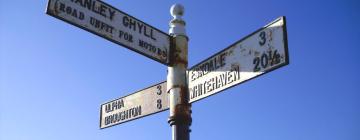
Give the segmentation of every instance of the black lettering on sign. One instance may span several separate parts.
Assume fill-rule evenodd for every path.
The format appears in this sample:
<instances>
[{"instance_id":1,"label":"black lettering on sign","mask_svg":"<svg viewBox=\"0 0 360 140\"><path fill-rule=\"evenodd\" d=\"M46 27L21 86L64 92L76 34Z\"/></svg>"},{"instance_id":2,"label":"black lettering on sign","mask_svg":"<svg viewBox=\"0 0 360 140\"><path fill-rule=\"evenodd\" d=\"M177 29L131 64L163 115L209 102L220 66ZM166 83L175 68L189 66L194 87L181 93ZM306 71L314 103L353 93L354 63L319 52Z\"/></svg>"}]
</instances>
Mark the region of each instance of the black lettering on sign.
<instances>
[{"instance_id":1,"label":"black lettering on sign","mask_svg":"<svg viewBox=\"0 0 360 140\"><path fill-rule=\"evenodd\" d=\"M260 71L259 62L260 64L260 59L261 58L258 57L254 58L253 63L254 64L255 64L253 71L255 72Z\"/></svg>"},{"instance_id":2,"label":"black lettering on sign","mask_svg":"<svg viewBox=\"0 0 360 140\"><path fill-rule=\"evenodd\" d=\"M105 18L109 18L110 20L114 20L113 19L115 15L116 11L110 7L109 7L101 2L94 0L69 0L72 2L81 6L82 7L94 12L95 13Z\"/></svg>"},{"instance_id":3,"label":"black lettering on sign","mask_svg":"<svg viewBox=\"0 0 360 140\"><path fill-rule=\"evenodd\" d=\"M162 100L160 99L159 98L156 102L157 109L162 109ZM162 97L160 95L162 94L162 90L160 89L162 88L161 85L159 85L157 86L157 90L156 94L160 96L158 97Z\"/></svg>"},{"instance_id":4,"label":"black lettering on sign","mask_svg":"<svg viewBox=\"0 0 360 140\"><path fill-rule=\"evenodd\" d=\"M133 31L136 31L136 22L134 21L130 18L126 16L124 16L123 19L123 24L124 26L130 28L128 29L133 29Z\"/></svg>"},{"instance_id":5,"label":"black lettering on sign","mask_svg":"<svg viewBox=\"0 0 360 140\"><path fill-rule=\"evenodd\" d=\"M162 50L159 48L157 48L158 52L157 50L157 55L161 56L165 58L167 57L167 51L166 50Z\"/></svg>"},{"instance_id":6,"label":"black lettering on sign","mask_svg":"<svg viewBox=\"0 0 360 140\"><path fill-rule=\"evenodd\" d=\"M158 99L157 102L157 108L160 109L162 108L162 103L161 99Z\"/></svg>"},{"instance_id":7,"label":"black lettering on sign","mask_svg":"<svg viewBox=\"0 0 360 140\"><path fill-rule=\"evenodd\" d=\"M262 46L266 43L266 35L265 31L263 31L259 34L260 39L259 43L261 47Z\"/></svg>"},{"instance_id":8,"label":"black lettering on sign","mask_svg":"<svg viewBox=\"0 0 360 140\"><path fill-rule=\"evenodd\" d=\"M99 20L93 17L90 17L90 24L94 27L100 30L102 30L111 34L113 33L113 29L115 28L110 25L106 24L106 23Z\"/></svg>"},{"instance_id":9,"label":"black lettering on sign","mask_svg":"<svg viewBox=\"0 0 360 140\"><path fill-rule=\"evenodd\" d=\"M157 95L161 95L162 94L161 85L158 85L157 88L158 92L157 90Z\"/></svg>"},{"instance_id":10,"label":"black lettering on sign","mask_svg":"<svg viewBox=\"0 0 360 140\"><path fill-rule=\"evenodd\" d=\"M268 60L269 62L268 55L264 53L263 55L262 53L261 60L261 65L264 69L265 68L268 66Z\"/></svg>"},{"instance_id":11,"label":"black lettering on sign","mask_svg":"<svg viewBox=\"0 0 360 140\"><path fill-rule=\"evenodd\" d=\"M203 63L195 68L193 69L195 70L191 71L191 81L195 81L196 79L200 78L205 75L209 73L210 72L218 70L220 68L221 68L226 65L226 60L227 52L222 52L222 53Z\"/></svg>"},{"instance_id":12,"label":"black lettering on sign","mask_svg":"<svg viewBox=\"0 0 360 140\"><path fill-rule=\"evenodd\" d=\"M121 98L120 100L117 100L112 102L105 105L105 112L108 113L118 109L120 109L124 107L124 102Z\"/></svg>"},{"instance_id":13,"label":"black lettering on sign","mask_svg":"<svg viewBox=\"0 0 360 140\"><path fill-rule=\"evenodd\" d=\"M124 21L122 22L124 26L134 31L137 31L138 33L143 35L155 41L156 41L156 38L154 36L154 29L134 19L130 17L126 16L124 16L122 20Z\"/></svg>"},{"instance_id":14,"label":"black lettering on sign","mask_svg":"<svg viewBox=\"0 0 360 140\"><path fill-rule=\"evenodd\" d=\"M83 12L78 11L78 10L64 4L65 3L60 3L59 7L59 11L60 11L69 15L80 20L84 20L85 16Z\"/></svg>"},{"instance_id":15,"label":"black lettering on sign","mask_svg":"<svg viewBox=\"0 0 360 140\"><path fill-rule=\"evenodd\" d=\"M156 47L153 45L144 41L139 39L139 44L138 45L143 48L153 53L156 53Z\"/></svg>"},{"instance_id":16,"label":"black lettering on sign","mask_svg":"<svg viewBox=\"0 0 360 140\"><path fill-rule=\"evenodd\" d=\"M256 72L260 71L261 69L265 69L269 67L273 66L280 63L281 62L280 57L280 55L277 50L273 51L274 50L270 50L270 51L262 53L263 54L259 57L255 57L253 61L254 66L253 71Z\"/></svg>"},{"instance_id":17,"label":"black lettering on sign","mask_svg":"<svg viewBox=\"0 0 360 140\"><path fill-rule=\"evenodd\" d=\"M201 84L196 85L193 87L189 89L190 95L191 95L190 98L191 99L195 98L202 95L203 94L207 94L203 92L206 90L204 90L205 86L203 86L207 83L205 82L204 84L200 83Z\"/></svg>"},{"instance_id":18,"label":"black lettering on sign","mask_svg":"<svg viewBox=\"0 0 360 140\"><path fill-rule=\"evenodd\" d=\"M240 80L240 66L238 65L234 65L230 70L230 71L223 72L218 75L215 76L210 78L203 83L200 83L189 88L190 95L190 99L194 99L197 97L203 96L208 93L216 90L223 89L233 83L239 80Z\"/></svg>"},{"instance_id":19,"label":"black lettering on sign","mask_svg":"<svg viewBox=\"0 0 360 140\"><path fill-rule=\"evenodd\" d=\"M123 39L129 42L133 42L133 36L129 33L119 30L119 38Z\"/></svg>"},{"instance_id":20,"label":"black lettering on sign","mask_svg":"<svg viewBox=\"0 0 360 140\"><path fill-rule=\"evenodd\" d=\"M104 121L105 125L108 125L120 122L121 121L126 121L124 120L135 118L141 116L142 113L141 106L137 106L133 108L132 108L119 112L112 114L108 116L106 116Z\"/></svg>"},{"instance_id":21,"label":"black lettering on sign","mask_svg":"<svg viewBox=\"0 0 360 140\"><path fill-rule=\"evenodd\" d=\"M281 61L280 57L281 58L280 54L278 54L277 50L275 50L273 55L272 53L271 55L272 51L269 51L269 55L274 57L270 58L271 60L271 65L279 64Z\"/></svg>"}]
</instances>

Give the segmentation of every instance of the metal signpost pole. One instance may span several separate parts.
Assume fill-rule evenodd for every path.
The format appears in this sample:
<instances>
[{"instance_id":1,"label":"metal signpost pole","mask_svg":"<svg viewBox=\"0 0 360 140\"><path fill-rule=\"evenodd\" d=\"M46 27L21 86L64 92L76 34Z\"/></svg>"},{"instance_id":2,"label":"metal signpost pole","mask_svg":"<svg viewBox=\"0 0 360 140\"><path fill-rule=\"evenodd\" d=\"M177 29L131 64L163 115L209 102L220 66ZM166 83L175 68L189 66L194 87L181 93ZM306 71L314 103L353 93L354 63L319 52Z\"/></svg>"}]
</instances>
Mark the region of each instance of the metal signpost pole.
<instances>
[{"instance_id":1,"label":"metal signpost pole","mask_svg":"<svg viewBox=\"0 0 360 140\"><path fill-rule=\"evenodd\" d=\"M173 49L171 56L171 64L168 68L167 83L167 90L169 94L170 100L169 98L170 115L168 121L172 129L172 140L189 140L190 126L192 121L191 116L191 104L189 104L188 91L188 87L186 81L186 72L188 64L188 39L186 35L185 28L185 21L181 18L184 13L184 9L182 5L176 4L171 7L170 11L173 18L170 22L170 27L169 34L173 37L172 41Z\"/></svg>"}]
</instances>

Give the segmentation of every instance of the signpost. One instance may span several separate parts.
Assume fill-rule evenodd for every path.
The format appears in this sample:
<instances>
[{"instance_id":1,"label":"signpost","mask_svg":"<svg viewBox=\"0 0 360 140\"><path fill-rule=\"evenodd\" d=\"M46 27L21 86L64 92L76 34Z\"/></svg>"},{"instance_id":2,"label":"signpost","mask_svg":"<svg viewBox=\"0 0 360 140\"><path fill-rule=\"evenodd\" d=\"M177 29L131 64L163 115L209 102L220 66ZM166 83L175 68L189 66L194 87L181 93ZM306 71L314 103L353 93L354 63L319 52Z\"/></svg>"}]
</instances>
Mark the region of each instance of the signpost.
<instances>
[{"instance_id":1,"label":"signpost","mask_svg":"<svg viewBox=\"0 0 360 140\"><path fill-rule=\"evenodd\" d=\"M119 124L136 119L153 114L169 109L169 103L168 105L169 99L168 95L166 92L167 87L166 86L166 81L161 83L157 84L131 94L124 97L107 102L101 105L100 112L100 128L106 128L114 125Z\"/></svg>"},{"instance_id":2,"label":"signpost","mask_svg":"<svg viewBox=\"0 0 360 140\"><path fill-rule=\"evenodd\" d=\"M287 44L286 22L284 17L280 17L271 23L240 40L230 46L191 68L188 72L188 83L190 103L194 102L234 86L261 75L286 65L289 63Z\"/></svg>"},{"instance_id":3,"label":"signpost","mask_svg":"<svg viewBox=\"0 0 360 140\"><path fill-rule=\"evenodd\" d=\"M100 0L49 0L46 13L54 17L62 20L113 42L143 55L166 65L170 64L170 36L167 34L125 13Z\"/></svg>"},{"instance_id":4,"label":"signpost","mask_svg":"<svg viewBox=\"0 0 360 140\"><path fill-rule=\"evenodd\" d=\"M177 4L172 6L171 11L173 18L170 22L170 27L169 35L123 12L100 0L49 0L46 13L52 16L88 31L166 65L168 66L168 70L167 81L154 85L121 98L110 101L101 105L100 110L100 128L102 129L170 109L170 115L168 121L172 129L172 140L189 140L190 126L192 122L191 113L191 103L217 93L286 65L289 63L287 44L287 34L285 17L281 17L267 25L233 44L221 51L198 64L187 70L188 60L188 38L185 31L185 22L182 18L184 11L183 6Z\"/></svg>"}]
</instances>

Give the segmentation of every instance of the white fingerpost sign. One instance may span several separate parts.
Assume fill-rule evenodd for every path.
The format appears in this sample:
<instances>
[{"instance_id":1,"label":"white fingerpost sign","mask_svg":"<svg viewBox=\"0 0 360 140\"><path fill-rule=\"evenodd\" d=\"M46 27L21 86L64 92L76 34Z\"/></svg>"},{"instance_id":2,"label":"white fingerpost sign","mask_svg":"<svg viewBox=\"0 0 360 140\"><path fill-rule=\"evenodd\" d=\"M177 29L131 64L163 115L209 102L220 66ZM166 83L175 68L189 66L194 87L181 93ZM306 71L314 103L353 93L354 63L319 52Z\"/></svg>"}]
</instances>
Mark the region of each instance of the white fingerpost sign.
<instances>
[{"instance_id":1,"label":"white fingerpost sign","mask_svg":"<svg viewBox=\"0 0 360 140\"><path fill-rule=\"evenodd\" d=\"M287 46L287 38L285 17L280 17L271 23L242 39L225 49L196 65L191 68L188 72L188 83L190 103L194 102L244 82L251 79L288 64L289 62Z\"/></svg>"},{"instance_id":2,"label":"white fingerpost sign","mask_svg":"<svg viewBox=\"0 0 360 140\"><path fill-rule=\"evenodd\" d=\"M168 66L170 62L170 43L171 37L167 34L127 14L100 0L49 0L46 13L54 17L69 23L113 42L143 55Z\"/></svg>"},{"instance_id":3,"label":"white fingerpost sign","mask_svg":"<svg viewBox=\"0 0 360 140\"><path fill-rule=\"evenodd\" d=\"M162 82L139 91L121 98L110 101L105 103L101 105L100 112L100 128L106 128L114 125L119 124L136 119L153 114L169 109L169 97L166 91L166 82Z\"/></svg>"}]
</instances>

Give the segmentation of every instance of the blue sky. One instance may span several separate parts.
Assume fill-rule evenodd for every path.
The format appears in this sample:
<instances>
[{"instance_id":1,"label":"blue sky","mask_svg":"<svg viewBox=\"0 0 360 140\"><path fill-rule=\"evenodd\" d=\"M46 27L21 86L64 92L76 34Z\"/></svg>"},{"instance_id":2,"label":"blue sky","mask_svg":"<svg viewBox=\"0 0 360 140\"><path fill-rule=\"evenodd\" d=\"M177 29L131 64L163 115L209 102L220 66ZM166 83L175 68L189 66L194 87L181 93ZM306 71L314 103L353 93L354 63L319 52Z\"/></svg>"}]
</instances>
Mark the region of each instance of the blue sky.
<instances>
[{"instance_id":1,"label":"blue sky","mask_svg":"<svg viewBox=\"0 0 360 140\"><path fill-rule=\"evenodd\" d=\"M140 1L106 0L109 4L142 20L165 32L169 29L168 24L171 18L169 11L171 4L182 3L185 7L186 28L189 38L189 67L194 65L282 15L287 17L290 64L284 67L193 104L193 119L191 139L217 140L221 139L236 140L240 139L267 140L360 140L360 54L359 40L360 36L360 2L353 0L340 0L320 1L308 0L296 1L276 0L262 1L258 0L226 1L200 0L194 1L188 0L180 1L172 0ZM46 1L0 0L0 140L49 140L102 139L113 140L118 139L145 140L153 139L160 140L171 139L171 130L167 123L168 111L157 114L102 130L99 129L99 109L101 103L123 96L166 79L166 67L163 65L85 31L45 14Z\"/></svg>"}]
</instances>

